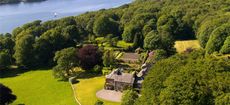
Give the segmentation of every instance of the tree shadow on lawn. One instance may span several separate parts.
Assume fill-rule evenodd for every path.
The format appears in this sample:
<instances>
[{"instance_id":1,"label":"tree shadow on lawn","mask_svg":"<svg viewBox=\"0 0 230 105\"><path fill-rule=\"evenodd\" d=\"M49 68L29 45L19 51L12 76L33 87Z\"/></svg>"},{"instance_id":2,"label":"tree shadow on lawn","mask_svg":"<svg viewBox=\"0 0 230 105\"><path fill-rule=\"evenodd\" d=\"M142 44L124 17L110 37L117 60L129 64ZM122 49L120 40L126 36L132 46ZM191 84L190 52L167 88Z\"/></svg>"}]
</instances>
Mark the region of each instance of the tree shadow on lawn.
<instances>
[{"instance_id":1,"label":"tree shadow on lawn","mask_svg":"<svg viewBox=\"0 0 230 105\"><path fill-rule=\"evenodd\" d=\"M12 68L8 69L0 70L0 78L6 78L15 77L20 75L26 72L33 71L37 71L50 70L50 67L42 67L40 68L29 69L25 68Z\"/></svg>"},{"instance_id":2,"label":"tree shadow on lawn","mask_svg":"<svg viewBox=\"0 0 230 105\"><path fill-rule=\"evenodd\" d=\"M104 75L100 74L85 72L87 73L82 74L79 76L80 75L73 77L72 78L71 83L74 84L76 84L80 82L79 79L88 79L96 77L102 76Z\"/></svg>"},{"instance_id":3,"label":"tree shadow on lawn","mask_svg":"<svg viewBox=\"0 0 230 105\"><path fill-rule=\"evenodd\" d=\"M56 81L65 82L71 81L72 84L75 84L81 82L77 79L87 79L97 77L102 76L104 75L100 74L89 72L84 72L82 73L73 75L68 79L59 79ZM72 80L69 80L70 79Z\"/></svg>"},{"instance_id":4,"label":"tree shadow on lawn","mask_svg":"<svg viewBox=\"0 0 230 105\"><path fill-rule=\"evenodd\" d=\"M15 69L3 69L5 70L0 70L0 78L7 78L19 76L19 75L24 73L28 71L29 70Z\"/></svg>"},{"instance_id":5,"label":"tree shadow on lawn","mask_svg":"<svg viewBox=\"0 0 230 105\"><path fill-rule=\"evenodd\" d=\"M100 76L104 76L101 74L94 73L86 72L80 75L76 76L76 79L87 79L96 77Z\"/></svg>"}]
</instances>

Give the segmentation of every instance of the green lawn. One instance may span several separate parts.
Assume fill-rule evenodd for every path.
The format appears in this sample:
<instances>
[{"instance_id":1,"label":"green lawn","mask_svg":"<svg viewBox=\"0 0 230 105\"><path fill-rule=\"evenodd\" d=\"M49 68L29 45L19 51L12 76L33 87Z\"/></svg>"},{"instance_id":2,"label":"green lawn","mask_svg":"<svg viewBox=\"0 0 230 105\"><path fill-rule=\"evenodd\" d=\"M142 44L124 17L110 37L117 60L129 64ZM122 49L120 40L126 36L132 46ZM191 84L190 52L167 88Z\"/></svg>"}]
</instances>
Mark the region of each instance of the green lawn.
<instances>
[{"instance_id":1,"label":"green lawn","mask_svg":"<svg viewBox=\"0 0 230 105\"><path fill-rule=\"evenodd\" d=\"M17 97L17 100L12 104L15 105L21 104L30 105L76 105L75 102L71 88L71 87L68 82L65 82L59 81L53 77L52 72L51 70L38 70L34 71L30 71L22 74L18 76L5 78L0 78L0 82L7 86L11 88L13 92Z\"/></svg>"},{"instance_id":2,"label":"green lawn","mask_svg":"<svg viewBox=\"0 0 230 105\"><path fill-rule=\"evenodd\" d=\"M86 79L79 79L79 83L78 83L74 85L76 92L77 97L82 105L94 105L94 103L99 99L96 96L96 92L101 89L103 89L105 79L104 76L99 76L101 77L94 77ZM101 101L103 101L105 105L120 105L120 103L111 102L103 100Z\"/></svg>"},{"instance_id":3,"label":"green lawn","mask_svg":"<svg viewBox=\"0 0 230 105\"><path fill-rule=\"evenodd\" d=\"M175 42L175 46L174 46L176 49L178 53L180 53L184 51L188 48L193 48L197 49L201 48L200 44L199 44L198 40L187 40L183 41L177 41Z\"/></svg>"},{"instance_id":4,"label":"green lawn","mask_svg":"<svg viewBox=\"0 0 230 105\"><path fill-rule=\"evenodd\" d=\"M128 43L124 41L118 41L117 46L117 47L126 48L133 46L133 43Z\"/></svg>"}]
</instances>

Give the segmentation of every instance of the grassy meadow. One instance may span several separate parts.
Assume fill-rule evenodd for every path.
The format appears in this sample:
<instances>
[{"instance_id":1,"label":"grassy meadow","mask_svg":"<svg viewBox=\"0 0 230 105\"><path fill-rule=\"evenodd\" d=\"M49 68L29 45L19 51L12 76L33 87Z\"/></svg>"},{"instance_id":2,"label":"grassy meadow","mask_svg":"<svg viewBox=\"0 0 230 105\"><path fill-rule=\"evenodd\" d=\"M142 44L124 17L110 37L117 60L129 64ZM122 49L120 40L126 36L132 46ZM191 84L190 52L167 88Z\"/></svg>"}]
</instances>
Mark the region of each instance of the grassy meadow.
<instances>
[{"instance_id":1,"label":"grassy meadow","mask_svg":"<svg viewBox=\"0 0 230 105\"><path fill-rule=\"evenodd\" d=\"M201 47L198 40L186 40L184 41L176 41L174 46L176 49L178 53L182 53L184 51L188 48L192 48L197 49L201 48Z\"/></svg>"},{"instance_id":2,"label":"grassy meadow","mask_svg":"<svg viewBox=\"0 0 230 105\"><path fill-rule=\"evenodd\" d=\"M94 103L99 99L96 96L96 92L102 89L103 89L105 80L104 76L98 76L100 77L95 77L82 79L78 79L79 81L80 82L74 85L76 92L77 97L78 99L82 105L94 105ZM120 105L120 103L105 101L106 100L101 100L103 101L105 105Z\"/></svg>"},{"instance_id":3,"label":"grassy meadow","mask_svg":"<svg viewBox=\"0 0 230 105\"><path fill-rule=\"evenodd\" d=\"M59 81L53 77L52 72L52 70L34 70L36 71L31 71L23 73L17 76L0 77L0 83L2 83L12 89L13 93L17 96L17 100L11 105L19 105L17 104L26 105L76 105L71 87L68 82Z\"/></svg>"},{"instance_id":4,"label":"grassy meadow","mask_svg":"<svg viewBox=\"0 0 230 105\"><path fill-rule=\"evenodd\" d=\"M129 46L133 46L133 43L128 43L124 41L118 41L117 43L117 47L126 48L131 47Z\"/></svg>"}]
</instances>

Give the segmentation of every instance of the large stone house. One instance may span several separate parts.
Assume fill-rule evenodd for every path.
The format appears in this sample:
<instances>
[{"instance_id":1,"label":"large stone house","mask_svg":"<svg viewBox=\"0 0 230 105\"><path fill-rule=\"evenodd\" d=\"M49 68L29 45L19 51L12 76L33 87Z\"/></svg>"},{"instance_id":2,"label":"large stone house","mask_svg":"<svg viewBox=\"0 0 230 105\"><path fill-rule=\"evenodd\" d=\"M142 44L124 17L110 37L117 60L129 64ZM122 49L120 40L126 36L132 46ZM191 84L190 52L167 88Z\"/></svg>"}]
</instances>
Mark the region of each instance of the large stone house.
<instances>
[{"instance_id":1,"label":"large stone house","mask_svg":"<svg viewBox=\"0 0 230 105\"><path fill-rule=\"evenodd\" d=\"M110 74L106 75L106 79L104 87L107 90L109 90L122 91L128 88L137 88L135 89L140 90L142 86L142 83L144 79L144 76L147 74L148 70L148 66L145 64L142 65L142 69L139 73L135 73L137 72L131 74L129 73L124 73L122 69L117 69L111 72Z\"/></svg>"},{"instance_id":2,"label":"large stone house","mask_svg":"<svg viewBox=\"0 0 230 105\"><path fill-rule=\"evenodd\" d=\"M117 69L113 71L108 75L106 75L105 88L105 89L110 90L122 91L128 88L132 88L134 83L134 81L135 79L133 74L125 73L123 73L121 69Z\"/></svg>"}]
</instances>

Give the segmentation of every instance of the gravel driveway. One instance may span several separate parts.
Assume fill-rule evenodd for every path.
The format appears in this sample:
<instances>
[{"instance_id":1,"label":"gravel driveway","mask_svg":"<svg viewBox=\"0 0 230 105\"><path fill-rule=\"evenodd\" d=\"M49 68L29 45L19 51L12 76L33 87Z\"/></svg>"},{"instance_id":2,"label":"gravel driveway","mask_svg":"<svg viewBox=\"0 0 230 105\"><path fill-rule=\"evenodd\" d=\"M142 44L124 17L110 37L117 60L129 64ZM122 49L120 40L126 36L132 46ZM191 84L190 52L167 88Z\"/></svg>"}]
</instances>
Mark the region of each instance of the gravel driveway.
<instances>
[{"instance_id":1,"label":"gravel driveway","mask_svg":"<svg viewBox=\"0 0 230 105\"><path fill-rule=\"evenodd\" d=\"M112 90L107 90L103 89L99 91L96 93L96 95L97 97L102 99L114 102L121 102L122 94L123 93Z\"/></svg>"}]
</instances>

